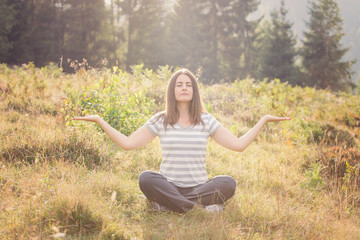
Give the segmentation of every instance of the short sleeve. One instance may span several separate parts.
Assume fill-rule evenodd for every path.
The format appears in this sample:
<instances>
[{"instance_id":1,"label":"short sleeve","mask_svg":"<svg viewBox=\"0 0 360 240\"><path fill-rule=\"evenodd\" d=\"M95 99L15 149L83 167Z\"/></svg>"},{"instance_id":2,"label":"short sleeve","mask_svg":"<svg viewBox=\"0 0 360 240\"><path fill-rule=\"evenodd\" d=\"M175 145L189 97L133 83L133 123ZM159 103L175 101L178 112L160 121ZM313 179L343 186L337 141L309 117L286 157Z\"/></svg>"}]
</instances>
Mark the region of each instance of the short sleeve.
<instances>
[{"instance_id":1,"label":"short sleeve","mask_svg":"<svg viewBox=\"0 0 360 240\"><path fill-rule=\"evenodd\" d=\"M153 116L144 124L150 131L154 136L158 136L160 128L162 123L161 118L161 114L162 116L163 112L159 112Z\"/></svg>"},{"instance_id":2,"label":"short sleeve","mask_svg":"<svg viewBox=\"0 0 360 240\"><path fill-rule=\"evenodd\" d=\"M209 130L210 136L214 135L218 129L219 129L221 125L222 126L220 122L214 117L210 115L209 116Z\"/></svg>"}]
</instances>

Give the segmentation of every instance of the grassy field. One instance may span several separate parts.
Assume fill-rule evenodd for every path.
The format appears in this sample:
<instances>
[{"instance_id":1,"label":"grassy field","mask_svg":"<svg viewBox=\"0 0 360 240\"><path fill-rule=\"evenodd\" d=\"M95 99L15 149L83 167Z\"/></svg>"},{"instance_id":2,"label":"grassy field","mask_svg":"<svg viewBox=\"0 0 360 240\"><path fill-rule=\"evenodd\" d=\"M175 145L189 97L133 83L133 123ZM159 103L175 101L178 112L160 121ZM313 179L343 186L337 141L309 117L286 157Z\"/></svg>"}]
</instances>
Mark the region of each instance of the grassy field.
<instances>
[{"instance_id":1,"label":"grassy field","mask_svg":"<svg viewBox=\"0 0 360 240\"><path fill-rule=\"evenodd\" d=\"M161 159L159 139L140 149L126 152L115 146L95 124L71 121L72 116L97 113L125 134L129 134L144 123L151 115L164 108L164 97L167 81L173 69L164 66L155 71L147 70L135 65L132 75L117 69L87 70L79 69L73 74L65 74L55 66L36 68L31 64L9 69L5 64L0 66L0 239L249 239L360 239L360 175L360 96L355 96L310 88L293 87L278 81L255 82L250 79L238 80L233 83L208 86L200 84L203 100L208 111L236 135L240 136L250 128L265 114L293 117L291 121L268 124L254 142L242 153L229 151L209 140L207 169L210 177L221 174L229 174L237 180L236 194L226 205L226 210L218 214L211 214L197 208L186 214L153 212L138 186L138 175L145 170L158 170Z\"/></svg>"}]
</instances>

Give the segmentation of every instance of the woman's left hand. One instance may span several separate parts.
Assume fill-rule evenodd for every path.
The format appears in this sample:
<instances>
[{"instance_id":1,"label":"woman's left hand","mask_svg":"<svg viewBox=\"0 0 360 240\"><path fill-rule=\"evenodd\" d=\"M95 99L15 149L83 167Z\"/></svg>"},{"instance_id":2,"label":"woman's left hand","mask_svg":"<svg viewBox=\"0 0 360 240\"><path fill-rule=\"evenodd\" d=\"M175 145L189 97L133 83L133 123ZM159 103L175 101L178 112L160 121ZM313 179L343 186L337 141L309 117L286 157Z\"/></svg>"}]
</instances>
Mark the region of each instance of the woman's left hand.
<instances>
[{"instance_id":1,"label":"woman's left hand","mask_svg":"<svg viewBox=\"0 0 360 240\"><path fill-rule=\"evenodd\" d=\"M265 121L268 122L275 122L282 121L291 120L291 117L278 117L270 115L265 115L267 116L264 116Z\"/></svg>"}]
</instances>

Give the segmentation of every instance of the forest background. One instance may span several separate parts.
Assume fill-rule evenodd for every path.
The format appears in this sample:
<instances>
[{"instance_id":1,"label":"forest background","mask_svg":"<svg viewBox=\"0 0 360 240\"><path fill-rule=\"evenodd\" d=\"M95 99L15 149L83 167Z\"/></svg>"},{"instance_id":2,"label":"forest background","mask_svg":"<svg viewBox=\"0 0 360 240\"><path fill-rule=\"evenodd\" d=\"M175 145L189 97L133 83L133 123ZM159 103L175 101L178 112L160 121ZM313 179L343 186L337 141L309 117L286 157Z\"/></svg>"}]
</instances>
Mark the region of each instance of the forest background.
<instances>
[{"instance_id":1,"label":"forest background","mask_svg":"<svg viewBox=\"0 0 360 240\"><path fill-rule=\"evenodd\" d=\"M356 39L359 33L358 16L355 10L359 4L357 1L341 1L342 12L336 1L282 1L234 0L220 1L216 0L196 1L192 0L172 1L150 0L55 0L51 1L37 0L26 1L20 0L0 0L0 6L2 25L0 29L0 62L12 65L18 65L32 61L38 67L54 63L61 66L65 72L72 72L71 63L82 62L88 67L106 67L117 66L123 70L130 70L131 65L142 64L147 68L154 69L164 65L188 67L193 71L200 71L204 83L230 82L248 77L258 80L278 78L282 81L301 86L314 86L336 90L353 91L356 85L358 68L356 62L359 50ZM346 20L344 32L343 16Z\"/></svg>"},{"instance_id":2,"label":"forest background","mask_svg":"<svg viewBox=\"0 0 360 240\"><path fill-rule=\"evenodd\" d=\"M288 239L360 239L360 101L359 88L356 84L355 66L356 47L344 39L352 34L343 29L342 17L358 16L349 10L345 15L334 0L307 1L307 23L303 33L295 36L292 23L288 20L295 8L300 12L305 1L278 1L272 13L263 18L261 10L273 1L238 0L220 1L215 0L193 1L119 0L108 1L94 0L0 0L0 149L0 239ZM276 124L268 123L246 151L239 153L227 150L210 140L208 145L207 170L209 177L224 174L233 176L237 183L236 193L226 204L225 210L218 214L209 214L199 208L185 214L153 212L150 204L142 196L138 184L138 175L145 170L158 170L161 160L160 144L158 139L139 149L130 152L119 149L96 124L72 121L73 116L98 114L115 128L128 136L155 113L164 109L167 80L178 67L187 66L199 76L199 85L206 110L237 136L242 136L264 115L291 116L292 120ZM346 0L347 6L356 9L357 1Z\"/></svg>"}]
</instances>

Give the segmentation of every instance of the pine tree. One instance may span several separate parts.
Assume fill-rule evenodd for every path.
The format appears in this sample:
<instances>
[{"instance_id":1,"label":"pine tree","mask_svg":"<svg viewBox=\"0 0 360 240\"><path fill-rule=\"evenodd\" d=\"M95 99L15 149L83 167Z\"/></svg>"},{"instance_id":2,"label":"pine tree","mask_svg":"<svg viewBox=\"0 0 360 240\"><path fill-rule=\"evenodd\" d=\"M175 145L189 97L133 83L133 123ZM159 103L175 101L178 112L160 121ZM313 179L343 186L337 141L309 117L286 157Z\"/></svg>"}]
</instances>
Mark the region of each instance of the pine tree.
<instances>
[{"instance_id":1,"label":"pine tree","mask_svg":"<svg viewBox=\"0 0 360 240\"><path fill-rule=\"evenodd\" d=\"M282 0L281 3L280 9L272 12L271 15L271 21L269 25L265 26L264 37L260 53L260 61L259 78L262 79L266 78L273 79L277 78L284 82L288 82L294 85L299 84L299 70L295 65L295 61L297 54L295 47L296 43L296 40L292 30L292 24L287 19L287 9L286 11L284 0Z\"/></svg>"},{"instance_id":2,"label":"pine tree","mask_svg":"<svg viewBox=\"0 0 360 240\"><path fill-rule=\"evenodd\" d=\"M357 79L356 88L355 87L354 92L356 95L360 95L360 75Z\"/></svg>"},{"instance_id":3,"label":"pine tree","mask_svg":"<svg viewBox=\"0 0 360 240\"><path fill-rule=\"evenodd\" d=\"M63 4L64 6L62 16L64 27L64 58L81 61L85 58L89 62L91 66L96 66L101 64L102 59L106 58L110 48L110 33L107 13L104 0L64 0Z\"/></svg>"},{"instance_id":4,"label":"pine tree","mask_svg":"<svg viewBox=\"0 0 360 240\"><path fill-rule=\"evenodd\" d=\"M31 44L33 43L32 38L32 24L34 13L34 6L33 1L13 0L11 1L11 6L14 11L15 15L13 25L8 35L8 41L12 44L12 48L9 51L6 61L9 64L19 64L26 63L33 60L33 53Z\"/></svg>"},{"instance_id":5,"label":"pine tree","mask_svg":"<svg viewBox=\"0 0 360 240\"><path fill-rule=\"evenodd\" d=\"M353 86L351 79L351 67L355 61L342 61L343 57L349 49L341 47L341 40L344 35L342 26L343 21L339 13L339 8L335 0L318 0L310 2L310 21L307 23L308 29L304 34L305 38L303 41L302 55L303 59L303 65L306 71L307 76L306 83L311 86L315 86L321 88L330 88L333 90L345 90Z\"/></svg>"},{"instance_id":6,"label":"pine tree","mask_svg":"<svg viewBox=\"0 0 360 240\"><path fill-rule=\"evenodd\" d=\"M53 1L43 0L34 0L34 9L31 27L31 39L32 45L28 47L32 48L32 59L36 66L42 66L46 65L50 62L57 62L60 57L58 54L58 42L56 38L57 27L56 20L56 8Z\"/></svg>"},{"instance_id":7,"label":"pine tree","mask_svg":"<svg viewBox=\"0 0 360 240\"><path fill-rule=\"evenodd\" d=\"M9 52L6 62L10 64L19 64L26 63L30 61L34 62L36 66L42 66L46 65L50 62L58 61L59 57L58 51L59 47L57 39L57 27L56 8L55 1L41 0L31 0L27 1L17 0L9 1L14 12L14 20L13 25L8 35L8 39L11 43L12 47Z\"/></svg>"},{"instance_id":8,"label":"pine tree","mask_svg":"<svg viewBox=\"0 0 360 240\"><path fill-rule=\"evenodd\" d=\"M162 53L163 54L162 46L163 40L163 19L164 13L163 6L163 2L159 0L117 0L116 3L119 8L120 12L124 17L124 21L122 29L126 38L126 48L125 50L126 54L125 61L126 69L130 70L131 65L139 64L143 64L147 67L156 68L158 64L163 63Z\"/></svg>"},{"instance_id":9,"label":"pine tree","mask_svg":"<svg viewBox=\"0 0 360 240\"><path fill-rule=\"evenodd\" d=\"M163 21L164 17L164 12L163 1L157 0L146 0L141 3L141 5L134 15L134 32L132 42L133 40L133 47L132 51L134 63L143 63L146 67L154 69L159 65L164 65L163 52L164 30L164 25Z\"/></svg>"},{"instance_id":10,"label":"pine tree","mask_svg":"<svg viewBox=\"0 0 360 240\"><path fill-rule=\"evenodd\" d=\"M12 42L10 42L8 36L14 24L15 16L15 12L13 9L12 5L8 4L8 0L0 0L0 23L1 21L0 30L0 63L5 62L8 56L9 52L12 47Z\"/></svg>"},{"instance_id":11,"label":"pine tree","mask_svg":"<svg viewBox=\"0 0 360 240\"><path fill-rule=\"evenodd\" d=\"M244 78L248 76L253 77L256 75L257 69L257 57L259 34L257 30L261 18L250 21L247 19L250 14L256 11L260 1L254 0L228 0L226 1L222 1L221 26L220 42L221 68L222 74L227 81L232 81L238 78Z\"/></svg>"},{"instance_id":12,"label":"pine tree","mask_svg":"<svg viewBox=\"0 0 360 240\"><path fill-rule=\"evenodd\" d=\"M217 42L218 44L217 21L218 7L217 0L198 1L194 0L181 0L175 5L174 12L169 23L170 28L167 45L170 53L169 56L169 61L171 65L177 66L186 67L194 71L201 69L202 75L201 79L207 82L217 81L218 75L218 69Z\"/></svg>"}]
</instances>

